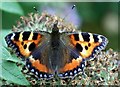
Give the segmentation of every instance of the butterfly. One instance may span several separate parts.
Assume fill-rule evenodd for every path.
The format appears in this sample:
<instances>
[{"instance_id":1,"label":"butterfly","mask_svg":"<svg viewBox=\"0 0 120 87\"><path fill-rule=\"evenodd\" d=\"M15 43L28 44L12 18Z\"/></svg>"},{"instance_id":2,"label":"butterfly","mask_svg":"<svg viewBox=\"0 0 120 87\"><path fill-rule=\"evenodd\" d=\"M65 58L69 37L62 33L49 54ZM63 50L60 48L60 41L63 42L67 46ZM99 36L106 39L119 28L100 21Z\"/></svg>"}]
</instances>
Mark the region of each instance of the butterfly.
<instances>
[{"instance_id":1,"label":"butterfly","mask_svg":"<svg viewBox=\"0 0 120 87\"><path fill-rule=\"evenodd\" d=\"M62 20L56 16L52 16L48 14L45 14L41 15L35 14L34 17L35 20L32 20L35 22L29 21L26 25L26 26L29 25L30 26L26 28L34 28L34 30L24 30L26 27L20 26L16 28L22 29L20 28L24 29L22 30L15 31L9 34L5 37L6 42L9 48L10 47L14 51L17 56L21 58L25 61L25 65L29 71L30 72L34 74L37 78L49 79L54 78L55 74L56 75L61 78L74 78L79 72L83 72L84 70L85 65L85 61L92 59L96 56L94 55L98 53L102 50L105 49L106 45L107 45L108 41L106 37L102 35L89 33L87 32L81 32L76 30L70 25L65 25L64 22L60 21ZM23 21L28 20L25 18L23 18ZM39 27L35 27L36 24ZM21 24L23 25L25 26L25 24ZM36 20L35 18L36 16Z\"/></svg>"}]
</instances>

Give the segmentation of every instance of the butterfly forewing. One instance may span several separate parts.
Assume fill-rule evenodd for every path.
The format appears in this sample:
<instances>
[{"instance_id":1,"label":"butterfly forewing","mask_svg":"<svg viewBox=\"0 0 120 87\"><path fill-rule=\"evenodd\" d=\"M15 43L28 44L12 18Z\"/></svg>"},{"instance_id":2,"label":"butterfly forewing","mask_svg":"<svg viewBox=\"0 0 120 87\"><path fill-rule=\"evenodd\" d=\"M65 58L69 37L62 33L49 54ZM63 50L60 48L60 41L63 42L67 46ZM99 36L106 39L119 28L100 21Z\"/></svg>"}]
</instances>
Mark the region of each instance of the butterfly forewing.
<instances>
[{"instance_id":1,"label":"butterfly forewing","mask_svg":"<svg viewBox=\"0 0 120 87\"><path fill-rule=\"evenodd\" d=\"M105 49L106 46L108 42L107 38L101 35L95 34L84 32L79 32L81 33L77 33L69 35L71 45L72 44L73 45L77 52L79 52L79 55L84 59L88 59L93 57L94 59L94 56L93 55L99 52L104 49Z\"/></svg>"},{"instance_id":2,"label":"butterfly forewing","mask_svg":"<svg viewBox=\"0 0 120 87\"><path fill-rule=\"evenodd\" d=\"M8 46L9 47L13 49L14 52L15 50L16 55L23 58L23 57L27 57L30 56L31 53L38 45L40 43L43 36L39 33L35 33L28 31L24 32L15 32L8 34L5 38L6 42Z\"/></svg>"}]
</instances>

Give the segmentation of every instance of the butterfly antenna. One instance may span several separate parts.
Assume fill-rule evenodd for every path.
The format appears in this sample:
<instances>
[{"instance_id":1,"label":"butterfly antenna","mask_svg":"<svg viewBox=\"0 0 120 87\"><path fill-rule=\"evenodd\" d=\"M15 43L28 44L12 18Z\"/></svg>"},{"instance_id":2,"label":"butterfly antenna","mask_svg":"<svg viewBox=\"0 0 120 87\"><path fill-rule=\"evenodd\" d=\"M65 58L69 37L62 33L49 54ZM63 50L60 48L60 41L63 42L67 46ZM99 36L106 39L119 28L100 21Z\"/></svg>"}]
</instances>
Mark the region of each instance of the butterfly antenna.
<instances>
[{"instance_id":1,"label":"butterfly antenna","mask_svg":"<svg viewBox=\"0 0 120 87\"><path fill-rule=\"evenodd\" d=\"M65 20L65 19L69 14L76 6L77 5L73 5L72 7L64 17L63 20Z\"/></svg>"},{"instance_id":2,"label":"butterfly antenna","mask_svg":"<svg viewBox=\"0 0 120 87\"><path fill-rule=\"evenodd\" d=\"M33 7L34 10L38 13L39 12L36 7Z\"/></svg>"},{"instance_id":3,"label":"butterfly antenna","mask_svg":"<svg viewBox=\"0 0 120 87\"><path fill-rule=\"evenodd\" d=\"M73 10L75 7L75 5L73 5L72 8Z\"/></svg>"}]
</instances>

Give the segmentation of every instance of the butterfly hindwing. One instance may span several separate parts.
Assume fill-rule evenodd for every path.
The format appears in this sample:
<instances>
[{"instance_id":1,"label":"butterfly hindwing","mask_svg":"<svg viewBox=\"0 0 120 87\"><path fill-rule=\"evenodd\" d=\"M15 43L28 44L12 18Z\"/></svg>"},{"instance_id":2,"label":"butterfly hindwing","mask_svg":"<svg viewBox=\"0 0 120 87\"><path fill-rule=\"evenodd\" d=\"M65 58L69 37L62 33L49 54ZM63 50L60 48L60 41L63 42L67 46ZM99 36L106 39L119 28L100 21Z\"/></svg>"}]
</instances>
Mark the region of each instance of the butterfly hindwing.
<instances>
[{"instance_id":1,"label":"butterfly hindwing","mask_svg":"<svg viewBox=\"0 0 120 87\"><path fill-rule=\"evenodd\" d=\"M49 59L49 55L47 54L49 54L49 50L50 46L49 45L49 41L45 41L44 44L39 45L32 53L27 59L26 64L26 66L30 72L34 73L38 78L49 79L51 79L53 76L50 66L49 61L50 63Z\"/></svg>"},{"instance_id":2,"label":"butterfly hindwing","mask_svg":"<svg viewBox=\"0 0 120 87\"><path fill-rule=\"evenodd\" d=\"M12 50L14 50L17 56L21 57L24 58L22 57L26 57L30 56L30 55L32 52L38 45L40 43L43 36L39 33L27 31L23 32L15 32L8 34L5 38L5 39L7 43L8 47L12 48Z\"/></svg>"},{"instance_id":3,"label":"butterfly hindwing","mask_svg":"<svg viewBox=\"0 0 120 87\"><path fill-rule=\"evenodd\" d=\"M83 72L84 66L85 66L85 62L83 61L81 56L79 56L79 53L73 48L74 47L70 45L70 37L69 39L68 35L64 34L66 35L62 34L64 35L61 35L61 55L60 53L62 62L61 63L62 65L58 71L58 76L61 78L74 78L79 72Z\"/></svg>"}]
</instances>

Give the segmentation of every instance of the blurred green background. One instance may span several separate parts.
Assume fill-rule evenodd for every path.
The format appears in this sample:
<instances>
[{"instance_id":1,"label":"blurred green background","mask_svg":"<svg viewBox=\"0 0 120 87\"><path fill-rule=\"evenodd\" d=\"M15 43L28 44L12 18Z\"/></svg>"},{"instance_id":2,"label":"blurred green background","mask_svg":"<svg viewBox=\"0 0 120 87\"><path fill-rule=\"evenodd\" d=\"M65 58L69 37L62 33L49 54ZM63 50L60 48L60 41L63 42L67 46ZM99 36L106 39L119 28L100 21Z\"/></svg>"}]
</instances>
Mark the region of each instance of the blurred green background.
<instances>
[{"instance_id":1,"label":"blurred green background","mask_svg":"<svg viewBox=\"0 0 120 87\"><path fill-rule=\"evenodd\" d=\"M46 10L47 11L51 12L57 15L59 12L63 18L66 17L65 19L66 21L68 17L69 18L71 19L70 23L72 21L76 23L77 28L83 32L89 32L94 33L101 34L107 37L109 41L107 48L107 49L111 48L117 51L118 51L118 3L116 2L79 2L71 3L65 2L67 3L61 2L62 3L58 2L55 3L51 2L50 3L44 2L45 3L39 2L2 2L2 5L0 5L0 9L2 12L2 32L3 36L4 36L8 34L11 29L13 25L16 25L16 22L19 20L20 16L27 16L28 14L29 13L34 12L36 11L32 8L35 6L38 10L40 13ZM71 8L75 3L76 6L72 11ZM68 12L65 13L66 9L68 9ZM1 37L3 38L5 37Z\"/></svg>"}]
</instances>

